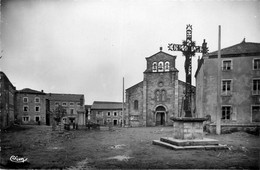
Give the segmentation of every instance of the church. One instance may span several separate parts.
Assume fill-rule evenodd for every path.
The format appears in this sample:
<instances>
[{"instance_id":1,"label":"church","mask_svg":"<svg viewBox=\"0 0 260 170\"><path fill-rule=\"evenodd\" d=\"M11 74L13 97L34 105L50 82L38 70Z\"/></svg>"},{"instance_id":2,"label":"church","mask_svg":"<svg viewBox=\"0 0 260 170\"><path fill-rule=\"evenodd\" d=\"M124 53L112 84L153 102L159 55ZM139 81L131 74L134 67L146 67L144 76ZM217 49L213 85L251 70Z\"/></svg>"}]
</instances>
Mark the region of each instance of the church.
<instances>
[{"instance_id":1,"label":"church","mask_svg":"<svg viewBox=\"0 0 260 170\"><path fill-rule=\"evenodd\" d=\"M170 119L170 117L180 117L184 116L184 107L185 87L186 83L182 81L178 80L178 74L179 72L175 66L176 62L176 56L171 55L163 52L161 47L159 52L151 56L146 58L147 65L146 69L143 74L144 74L143 81L140 82L127 89L126 90L126 114L125 112L126 125L130 127L147 126L166 126L174 124ZM192 113L196 112L195 111L195 93L192 94ZM192 91L195 92L195 88L196 87L192 86Z\"/></svg>"}]
</instances>

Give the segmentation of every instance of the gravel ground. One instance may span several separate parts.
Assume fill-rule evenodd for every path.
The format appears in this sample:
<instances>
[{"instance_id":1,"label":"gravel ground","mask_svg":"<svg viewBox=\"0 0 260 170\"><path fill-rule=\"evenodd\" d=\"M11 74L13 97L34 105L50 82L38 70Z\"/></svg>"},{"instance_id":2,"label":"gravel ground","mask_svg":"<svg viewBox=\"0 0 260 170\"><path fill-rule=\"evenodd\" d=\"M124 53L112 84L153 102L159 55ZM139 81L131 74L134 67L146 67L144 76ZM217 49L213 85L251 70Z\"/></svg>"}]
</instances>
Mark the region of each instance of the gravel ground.
<instances>
[{"instance_id":1,"label":"gravel ground","mask_svg":"<svg viewBox=\"0 0 260 170\"><path fill-rule=\"evenodd\" d=\"M172 127L158 127L136 128L113 128L112 132L106 128L99 130L89 130L65 131L61 133L58 131L52 131L50 126L17 126L5 131L1 131L1 161L0 168L18 168L51 169L55 168L72 169L162 169L248 169L259 169L260 143L260 137L242 132L238 132L230 134L216 135L205 135L205 137L219 140L219 143L228 145L229 149L225 150L190 150L180 151L172 150L156 145L152 145L152 140L160 139L160 137L172 137ZM12 155L21 157L28 158L28 162L18 164L10 163L9 159Z\"/></svg>"}]
</instances>

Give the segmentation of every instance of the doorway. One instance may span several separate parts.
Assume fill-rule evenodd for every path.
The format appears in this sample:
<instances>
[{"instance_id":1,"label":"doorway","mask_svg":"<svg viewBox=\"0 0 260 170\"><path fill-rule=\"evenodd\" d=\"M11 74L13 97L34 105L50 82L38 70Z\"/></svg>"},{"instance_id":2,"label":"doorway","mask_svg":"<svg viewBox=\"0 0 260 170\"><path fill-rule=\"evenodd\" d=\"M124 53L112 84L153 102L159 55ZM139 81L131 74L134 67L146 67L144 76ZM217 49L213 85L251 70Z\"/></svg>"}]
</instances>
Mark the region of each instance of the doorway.
<instances>
[{"instance_id":1,"label":"doorway","mask_svg":"<svg viewBox=\"0 0 260 170\"><path fill-rule=\"evenodd\" d=\"M157 126L164 125L165 125L165 112L157 112L156 117L156 124Z\"/></svg>"},{"instance_id":2,"label":"doorway","mask_svg":"<svg viewBox=\"0 0 260 170\"><path fill-rule=\"evenodd\" d=\"M166 123L166 110L164 106L158 106L155 110L155 122L156 126L164 126Z\"/></svg>"}]
</instances>

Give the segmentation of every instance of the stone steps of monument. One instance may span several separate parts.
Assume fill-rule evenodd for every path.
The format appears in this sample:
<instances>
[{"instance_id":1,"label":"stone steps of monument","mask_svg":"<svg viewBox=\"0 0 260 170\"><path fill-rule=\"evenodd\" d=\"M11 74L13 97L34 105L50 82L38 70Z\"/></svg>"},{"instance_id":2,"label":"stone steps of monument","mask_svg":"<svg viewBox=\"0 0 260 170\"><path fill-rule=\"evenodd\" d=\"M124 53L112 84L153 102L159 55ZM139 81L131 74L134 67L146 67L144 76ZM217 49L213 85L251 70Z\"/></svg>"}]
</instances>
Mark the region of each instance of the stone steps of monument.
<instances>
[{"instance_id":1,"label":"stone steps of monument","mask_svg":"<svg viewBox=\"0 0 260 170\"><path fill-rule=\"evenodd\" d=\"M217 145L201 145L197 146L199 145L195 146L179 146L175 145L165 142L164 142L160 140L153 140L153 144L156 145L162 146L173 150L183 150L198 149L202 149L209 150L213 149L217 150L222 149L227 149L227 147L228 146L219 144Z\"/></svg>"},{"instance_id":2,"label":"stone steps of monument","mask_svg":"<svg viewBox=\"0 0 260 170\"><path fill-rule=\"evenodd\" d=\"M160 141L168 143L173 145L182 146L194 146L211 145L218 145L218 141L214 139L204 138L203 139L199 139L187 140L175 139L171 137L162 137L161 136Z\"/></svg>"}]
</instances>

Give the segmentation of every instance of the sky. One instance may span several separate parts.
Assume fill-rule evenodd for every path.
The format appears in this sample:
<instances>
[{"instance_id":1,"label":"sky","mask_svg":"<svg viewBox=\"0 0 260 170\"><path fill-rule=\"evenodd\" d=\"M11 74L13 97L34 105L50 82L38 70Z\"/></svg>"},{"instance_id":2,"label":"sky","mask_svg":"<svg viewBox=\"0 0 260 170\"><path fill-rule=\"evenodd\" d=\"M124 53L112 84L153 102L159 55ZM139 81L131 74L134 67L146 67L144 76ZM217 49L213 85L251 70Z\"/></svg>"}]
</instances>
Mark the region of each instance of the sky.
<instances>
[{"instance_id":1,"label":"sky","mask_svg":"<svg viewBox=\"0 0 260 170\"><path fill-rule=\"evenodd\" d=\"M221 24L221 47L223 48L240 43L245 37L247 42L260 42L260 1L253 0L146 0L45 0L1 0L1 48L0 71L4 72L18 91L24 88L30 88L38 91L43 90L47 93L85 94L85 104L91 104L95 101L122 101L123 79L125 88L129 88L143 80L143 73L146 68L146 58L158 52L161 46L164 52L177 56L176 67L179 71L179 79L185 82L184 57L181 52L168 51L168 43L175 43L179 44L186 39L186 25L191 23L193 30L191 39L201 46L204 38L208 44L209 52L216 51L218 47L218 28ZM192 58L192 71L193 77L197 67L197 58L202 55L198 53ZM192 83L195 84L195 78Z\"/></svg>"}]
</instances>

